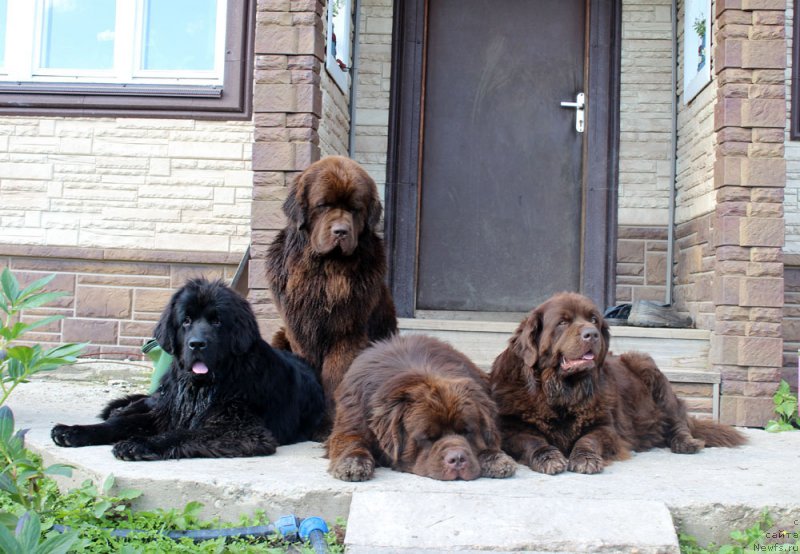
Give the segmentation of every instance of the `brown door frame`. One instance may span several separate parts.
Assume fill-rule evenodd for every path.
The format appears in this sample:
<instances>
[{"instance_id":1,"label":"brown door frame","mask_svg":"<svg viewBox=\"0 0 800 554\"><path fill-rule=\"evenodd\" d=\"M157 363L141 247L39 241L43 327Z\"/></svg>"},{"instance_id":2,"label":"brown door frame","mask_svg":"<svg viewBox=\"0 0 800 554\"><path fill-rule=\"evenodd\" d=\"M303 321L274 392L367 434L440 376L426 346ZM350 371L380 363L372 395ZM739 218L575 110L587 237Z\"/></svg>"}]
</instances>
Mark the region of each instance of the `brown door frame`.
<instances>
[{"instance_id":1,"label":"brown door frame","mask_svg":"<svg viewBox=\"0 0 800 554\"><path fill-rule=\"evenodd\" d=\"M620 26L621 0L586 0L588 9L587 73L586 86L587 106L583 161L584 218L581 263L581 291L603 307L613 304L615 297L615 277L619 124ZM416 293L420 168L425 62L425 27L427 0L394 0L392 68L387 164L385 232L389 267L389 283L400 317L413 317Z\"/></svg>"}]
</instances>

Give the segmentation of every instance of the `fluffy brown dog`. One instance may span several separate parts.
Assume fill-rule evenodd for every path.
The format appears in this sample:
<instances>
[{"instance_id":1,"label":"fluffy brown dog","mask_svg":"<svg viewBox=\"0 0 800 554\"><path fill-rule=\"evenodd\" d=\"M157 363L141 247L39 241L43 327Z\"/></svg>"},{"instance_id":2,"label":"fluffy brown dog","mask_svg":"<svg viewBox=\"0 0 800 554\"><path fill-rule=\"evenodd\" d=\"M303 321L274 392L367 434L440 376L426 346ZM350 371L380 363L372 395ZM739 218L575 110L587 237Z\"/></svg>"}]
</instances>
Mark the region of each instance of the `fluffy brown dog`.
<instances>
[{"instance_id":1,"label":"fluffy brown dog","mask_svg":"<svg viewBox=\"0 0 800 554\"><path fill-rule=\"evenodd\" d=\"M354 358L372 341L386 338L396 333L397 327L394 305L384 280L386 264L382 241L375 233L382 211L375 183L361 166L348 158L333 156L317 161L297 177L282 208L289 222L269 247L267 273L274 299L286 326L273 337L273 346L290 350L306 359L319 372L326 398L329 426L333 416L334 392Z\"/></svg>"},{"instance_id":2,"label":"fluffy brown dog","mask_svg":"<svg viewBox=\"0 0 800 554\"><path fill-rule=\"evenodd\" d=\"M371 478L376 462L393 469L442 480L472 480L481 476L501 478L514 475L516 463L501 451L496 408L490 396L486 375L465 356L446 344L431 337L411 335L380 342L363 352L353 363L337 392L337 406L335 423L327 445L330 461L329 472L337 478L348 481L362 481Z\"/></svg>"},{"instance_id":3,"label":"fluffy brown dog","mask_svg":"<svg viewBox=\"0 0 800 554\"><path fill-rule=\"evenodd\" d=\"M615 357L608 353L609 329L596 306L587 297L572 293L563 293L554 296L532 311L520 325L510 340L508 348L495 359L490 377L493 394L500 412L504 449L516 459L538 472L556 474L566 470L589 474L601 472L608 462L628 458L630 450L641 451L656 447L668 447L675 453L694 453L706 446L736 446L745 442L744 436L732 428L708 421L688 417L683 402L676 397L668 381L648 355L634 352Z\"/></svg>"}]
</instances>

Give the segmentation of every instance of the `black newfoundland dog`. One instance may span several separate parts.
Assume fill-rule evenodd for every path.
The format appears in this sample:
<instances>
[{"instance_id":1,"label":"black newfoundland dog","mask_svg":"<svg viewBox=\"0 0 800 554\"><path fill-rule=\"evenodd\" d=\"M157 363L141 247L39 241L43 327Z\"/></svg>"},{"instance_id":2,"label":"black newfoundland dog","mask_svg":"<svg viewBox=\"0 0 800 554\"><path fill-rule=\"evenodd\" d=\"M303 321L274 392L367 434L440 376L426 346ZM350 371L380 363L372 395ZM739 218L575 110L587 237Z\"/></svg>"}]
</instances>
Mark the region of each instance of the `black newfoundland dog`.
<instances>
[{"instance_id":1,"label":"black newfoundland dog","mask_svg":"<svg viewBox=\"0 0 800 554\"><path fill-rule=\"evenodd\" d=\"M113 401L100 413L105 422L92 425L55 425L51 434L56 445L73 447L114 443L113 454L121 460L156 460L198 457L241 457L273 454L277 446L310 439L324 412L322 389L310 367L293 354L272 349L260 336L255 317L247 301L221 282L194 278L173 295L155 329L156 340L173 358L172 365L161 381L159 389L152 396L134 395Z\"/></svg>"}]
</instances>

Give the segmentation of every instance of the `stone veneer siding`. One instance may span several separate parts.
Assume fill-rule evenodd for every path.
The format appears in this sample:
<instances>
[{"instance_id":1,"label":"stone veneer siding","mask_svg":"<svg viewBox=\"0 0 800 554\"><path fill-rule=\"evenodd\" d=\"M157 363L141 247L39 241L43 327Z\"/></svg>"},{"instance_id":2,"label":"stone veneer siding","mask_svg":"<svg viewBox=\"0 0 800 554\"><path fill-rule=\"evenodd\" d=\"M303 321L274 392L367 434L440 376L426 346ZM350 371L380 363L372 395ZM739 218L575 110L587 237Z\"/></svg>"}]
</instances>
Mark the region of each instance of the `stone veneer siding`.
<instances>
[{"instance_id":1,"label":"stone veneer siding","mask_svg":"<svg viewBox=\"0 0 800 554\"><path fill-rule=\"evenodd\" d=\"M663 303L665 298L667 251L667 227L619 225L618 229L617 246L616 296L618 303L646 300Z\"/></svg>"},{"instance_id":2,"label":"stone veneer siding","mask_svg":"<svg viewBox=\"0 0 800 554\"><path fill-rule=\"evenodd\" d=\"M251 258L249 262L249 297L265 337L269 338L280 325L280 319L271 297L265 269L267 249L276 234L286 223L281 208L288 186L298 173L320 158L320 126L323 110L321 79L324 61L324 0L259 0L257 6L255 41L256 62L254 96L255 143L253 147L253 185Z\"/></svg>"},{"instance_id":3,"label":"stone veneer siding","mask_svg":"<svg viewBox=\"0 0 800 554\"><path fill-rule=\"evenodd\" d=\"M49 324L25 335L27 340L53 345L65 342L91 342L83 355L88 357L134 359L141 357L139 347L152 336L155 323L174 290L191 277L223 278L229 280L233 277L239 258L238 254L227 254L87 248L42 247L0 245L0 268L9 267L23 285L55 272L56 278L48 284L46 290L68 293L47 306L25 311L21 320L30 321L53 315L63 315L64 319Z\"/></svg>"},{"instance_id":4,"label":"stone veneer siding","mask_svg":"<svg viewBox=\"0 0 800 554\"><path fill-rule=\"evenodd\" d=\"M794 5L793 0L787 0L786 19L786 33L787 43L785 80L787 99L787 113L785 150L787 178L784 193L784 205L786 225L784 252L784 310L782 324L782 332L784 343L784 348L782 378L789 382L793 389L797 391L798 381L798 349L800 349L800 178L800 141L790 141L789 134L790 124L792 64Z\"/></svg>"},{"instance_id":5,"label":"stone veneer siding","mask_svg":"<svg viewBox=\"0 0 800 554\"><path fill-rule=\"evenodd\" d=\"M25 117L0 117L0 244L110 248L243 253L249 241L252 188L251 154L253 131L252 122L125 118Z\"/></svg>"},{"instance_id":6,"label":"stone veneer siding","mask_svg":"<svg viewBox=\"0 0 800 554\"><path fill-rule=\"evenodd\" d=\"M385 197L386 166L388 141L388 121L391 85L391 59L393 4L392 0L358 0L361 12L360 29L360 40L356 97L354 159L361 163L377 183L382 198Z\"/></svg>"},{"instance_id":7,"label":"stone veneer siding","mask_svg":"<svg viewBox=\"0 0 800 554\"><path fill-rule=\"evenodd\" d=\"M714 245L715 249L714 286L715 319L711 349L711 361L722 377L721 421L743 425L763 425L772 414L772 399L783 363L782 324L784 301L783 255L784 229L783 196L786 179L784 140L786 120L785 81L786 50L785 29L786 0L717 0L715 12L715 74L719 84L715 113L715 129L718 140L715 165Z\"/></svg>"}]
</instances>

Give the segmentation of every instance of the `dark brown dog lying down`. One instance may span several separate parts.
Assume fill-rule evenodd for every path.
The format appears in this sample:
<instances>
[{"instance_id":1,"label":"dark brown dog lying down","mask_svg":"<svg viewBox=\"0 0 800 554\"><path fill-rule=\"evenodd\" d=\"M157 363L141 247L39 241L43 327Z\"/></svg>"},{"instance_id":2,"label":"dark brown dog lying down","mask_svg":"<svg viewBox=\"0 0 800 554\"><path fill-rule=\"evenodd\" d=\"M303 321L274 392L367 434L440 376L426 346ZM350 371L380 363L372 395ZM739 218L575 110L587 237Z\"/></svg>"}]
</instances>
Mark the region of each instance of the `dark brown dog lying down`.
<instances>
[{"instance_id":1,"label":"dark brown dog lying down","mask_svg":"<svg viewBox=\"0 0 800 554\"><path fill-rule=\"evenodd\" d=\"M711 421L688 417L684 403L676 397L668 381L649 355L630 352L617 357L608 352L609 330L598 309L591 300L579 294L563 293L554 296L532 311L516 330L507 348L494 362L490 378L501 419L504 450L539 473L556 474L566 470L587 474L600 473L608 462L628 458L630 450L641 451L657 447L668 447L675 453L696 453L705 446L736 446L745 443L745 437L734 429Z\"/></svg>"},{"instance_id":2,"label":"dark brown dog lying down","mask_svg":"<svg viewBox=\"0 0 800 554\"><path fill-rule=\"evenodd\" d=\"M472 480L481 476L500 478L514 475L516 463L501 451L496 408L490 396L487 376L466 357L445 343L430 337L411 335L380 342L361 353L352 364L336 393L336 414L333 430L327 444L330 461L329 472L337 478L348 481L363 481L372 477L376 463L395 469L441 480Z\"/></svg>"}]
</instances>

